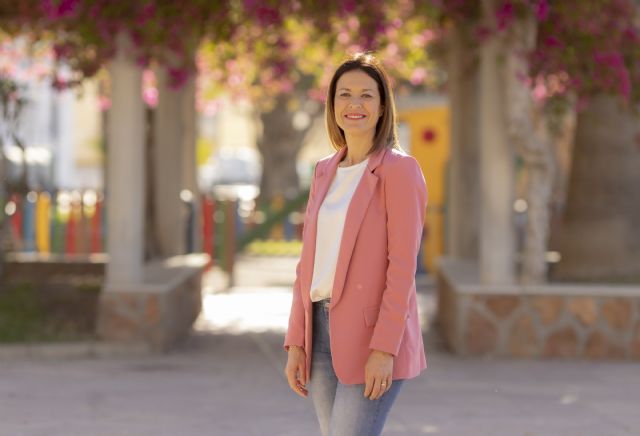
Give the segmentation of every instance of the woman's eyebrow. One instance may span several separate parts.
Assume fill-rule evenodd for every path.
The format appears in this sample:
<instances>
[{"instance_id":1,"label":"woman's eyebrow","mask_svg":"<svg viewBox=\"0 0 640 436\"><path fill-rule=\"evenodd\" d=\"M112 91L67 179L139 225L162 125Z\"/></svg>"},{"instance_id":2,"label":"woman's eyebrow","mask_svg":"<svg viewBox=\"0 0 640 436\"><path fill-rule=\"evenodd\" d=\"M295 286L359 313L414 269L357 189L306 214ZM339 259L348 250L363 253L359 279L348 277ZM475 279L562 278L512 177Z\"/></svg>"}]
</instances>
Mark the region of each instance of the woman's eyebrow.
<instances>
[{"instance_id":1,"label":"woman's eyebrow","mask_svg":"<svg viewBox=\"0 0 640 436\"><path fill-rule=\"evenodd\" d=\"M351 89L350 88L342 87L338 89L340 90L344 90L351 91ZM372 91L372 89L366 88L361 90L364 92L365 91Z\"/></svg>"}]
</instances>

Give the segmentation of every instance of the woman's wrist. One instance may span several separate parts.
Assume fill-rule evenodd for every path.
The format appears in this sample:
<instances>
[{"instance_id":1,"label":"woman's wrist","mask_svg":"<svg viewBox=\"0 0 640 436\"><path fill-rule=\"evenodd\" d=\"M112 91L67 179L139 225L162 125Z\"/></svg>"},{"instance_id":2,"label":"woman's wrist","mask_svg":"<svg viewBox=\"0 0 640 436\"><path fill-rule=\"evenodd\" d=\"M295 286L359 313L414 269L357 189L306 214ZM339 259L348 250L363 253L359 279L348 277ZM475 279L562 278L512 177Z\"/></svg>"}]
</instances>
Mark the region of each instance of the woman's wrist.
<instances>
[{"instance_id":1,"label":"woman's wrist","mask_svg":"<svg viewBox=\"0 0 640 436\"><path fill-rule=\"evenodd\" d=\"M389 357L393 357L394 356L393 354L382 350L374 349L373 350L373 351L378 353Z\"/></svg>"}]
</instances>

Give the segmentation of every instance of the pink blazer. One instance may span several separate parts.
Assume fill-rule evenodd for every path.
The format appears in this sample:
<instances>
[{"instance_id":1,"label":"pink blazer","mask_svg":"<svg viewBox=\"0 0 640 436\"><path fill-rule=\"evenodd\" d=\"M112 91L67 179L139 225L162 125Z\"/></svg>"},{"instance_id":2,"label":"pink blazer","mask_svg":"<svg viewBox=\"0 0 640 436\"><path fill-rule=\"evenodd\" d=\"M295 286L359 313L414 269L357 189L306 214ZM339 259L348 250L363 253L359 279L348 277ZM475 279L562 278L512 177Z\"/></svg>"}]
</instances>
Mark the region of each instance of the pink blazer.
<instances>
[{"instance_id":1,"label":"pink blazer","mask_svg":"<svg viewBox=\"0 0 640 436\"><path fill-rule=\"evenodd\" d=\"M332 361L338 379L344 384L364 384L364 368L371 351L375 349L394 354L393 379L403 379L415 377L427 367L417 308L415 280L416 261L423 230L427 200L427 189L424 177L416 160L403 152L395 149L383 149L370 157L364 173L355 191L347 212L338 258L329 311ZM346 147L320 160L315 168L304 220L302 252L297 266L288 328L284 343L285 351L291 344L303 347L306 353L308 378L311 376L312 336L312 303L310 299L310 288L313 272L318 212L335 174L338 164L346 152Z\"/></svg>"}]
</instances>

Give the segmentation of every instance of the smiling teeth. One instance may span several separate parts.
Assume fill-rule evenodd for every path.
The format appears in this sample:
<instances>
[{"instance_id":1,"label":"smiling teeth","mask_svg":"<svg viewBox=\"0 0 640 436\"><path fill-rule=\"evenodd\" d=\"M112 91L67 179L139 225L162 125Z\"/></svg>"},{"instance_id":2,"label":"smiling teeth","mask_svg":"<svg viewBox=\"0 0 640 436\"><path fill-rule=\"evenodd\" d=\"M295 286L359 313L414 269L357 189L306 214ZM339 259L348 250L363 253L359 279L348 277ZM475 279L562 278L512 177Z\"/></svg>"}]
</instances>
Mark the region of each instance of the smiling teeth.
<instances>
[{"instance_id":1,"label":"smiling teeth","mask_svg":"<svg viewBox=\"0 0 640 436\"><path fill-rule=\"evenodd\" d=\"M364 115L346 115L347 118L354 119L361 119L365 117Z\"/></svg>"}]
</instances>

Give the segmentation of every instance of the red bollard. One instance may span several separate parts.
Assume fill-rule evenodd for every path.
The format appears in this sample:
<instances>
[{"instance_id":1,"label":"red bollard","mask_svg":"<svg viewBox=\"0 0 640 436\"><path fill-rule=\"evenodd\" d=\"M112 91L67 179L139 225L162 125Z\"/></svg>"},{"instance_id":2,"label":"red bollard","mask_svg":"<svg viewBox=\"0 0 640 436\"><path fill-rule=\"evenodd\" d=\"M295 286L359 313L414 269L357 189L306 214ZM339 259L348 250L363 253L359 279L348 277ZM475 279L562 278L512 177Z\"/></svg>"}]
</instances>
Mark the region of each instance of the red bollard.
<instances>
[{"instance_id":1,"label":"red bollard","mask_svg":"<svg viewBox=\"0 0 640 436\"><path fill-rule=\"evenodd\" d=\"M23 217L21 203L20 199L18 195L14 194L10 199L15 203L16 207L15 212L11 218L11 222L13 238L14 246L16 251L21 251L23 244L23 236L22 232L23 226Z\"/></svg>"},{"instance_id":2,"label":"red bollard","mask_svg":"<svg viewBox=\"0 0 640 436\"><path fill-rule=\"evenodd\" d=\"M102 224L101 220L102 216L102 201L98 199L95 206L95 212L91 220L91 253L98 253L102 252L102 243L101 232Z\"/></svg>"},{"instance_id":3,"label":"red bollard","mask_svg":"<svg viewBox=\"0 0 640 436\"><path fill-rule=\"evenodd\" d=\"M209 255L211 259L207 268L208 270L213 264L214 260L213 225L214 202L211 198L205 195L202 201L202 212L203 216L202 223L203 251Z\"/></svg>"}]
</instances>

